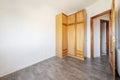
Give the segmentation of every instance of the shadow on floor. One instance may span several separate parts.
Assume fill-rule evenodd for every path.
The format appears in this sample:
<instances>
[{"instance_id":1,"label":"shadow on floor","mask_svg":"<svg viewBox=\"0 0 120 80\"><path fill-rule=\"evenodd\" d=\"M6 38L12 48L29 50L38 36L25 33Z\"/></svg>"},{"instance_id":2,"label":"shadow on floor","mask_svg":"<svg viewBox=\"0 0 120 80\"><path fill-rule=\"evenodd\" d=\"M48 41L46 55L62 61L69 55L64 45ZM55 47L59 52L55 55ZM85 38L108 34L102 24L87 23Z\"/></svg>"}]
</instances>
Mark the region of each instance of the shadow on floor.
<instances>
[{"instance_id":1,"label":"shadow on floor","mask_svg":"<svg viewBox=\"0 0 120 80\"><path fill-rule=\"evenodd\" d=\"M118 73L116 73L116 80L120 80L120 75L119 77ZM117 72L117 71L116 70L116 72Z\"/></svg>"}]
</instances>

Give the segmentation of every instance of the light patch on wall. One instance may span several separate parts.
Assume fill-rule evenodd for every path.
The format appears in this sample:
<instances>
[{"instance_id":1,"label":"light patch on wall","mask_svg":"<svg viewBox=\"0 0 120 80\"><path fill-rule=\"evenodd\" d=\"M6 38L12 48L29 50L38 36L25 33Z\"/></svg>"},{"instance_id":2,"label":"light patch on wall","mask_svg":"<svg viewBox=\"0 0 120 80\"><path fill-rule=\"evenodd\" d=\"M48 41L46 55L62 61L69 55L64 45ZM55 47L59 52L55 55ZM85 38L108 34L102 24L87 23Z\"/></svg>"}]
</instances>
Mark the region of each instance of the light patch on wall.
<instances>
[{"instance_id":1,"label":"light patch on wall","mask_svg":"<svg viewBox=\"0 0 120 80\"><path fill-rule=\"evenodd\" d=\"M0 41L0 77L18 70L36 63L49 58L55 56L55 26L55 18L58 13L58 11L46 4L39 4L35 1L36 2L29 0L31 1L21 0L0 0Z\"/></svg>"}]
</instances>

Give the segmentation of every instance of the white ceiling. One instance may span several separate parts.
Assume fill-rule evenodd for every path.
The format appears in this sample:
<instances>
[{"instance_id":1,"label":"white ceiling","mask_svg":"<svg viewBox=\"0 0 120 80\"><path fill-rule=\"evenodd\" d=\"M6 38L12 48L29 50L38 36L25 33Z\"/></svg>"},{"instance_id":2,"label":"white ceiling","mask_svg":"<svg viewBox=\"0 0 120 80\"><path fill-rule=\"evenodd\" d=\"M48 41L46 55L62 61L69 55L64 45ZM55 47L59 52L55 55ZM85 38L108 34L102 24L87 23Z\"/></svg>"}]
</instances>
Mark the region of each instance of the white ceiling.
<instances>
[{"instance_id":1,"label":"white ceiling","mask_svg":"<svg viewBox=\"0 0 120 80\"><path fill-rule=\"evenodd\" d=\"M22 5L23 5L22 2L29 4L36 4L34 5L39 6L43 4L44 3L49 5L61 12L65 13L66 14L70 14L76 12L89 6L93 4L98 1L100 0L0 0L0 4L2 2L8 2L6 3L15 2L20 2L21 4Z\"/></svg>"},{"instance_id":2,"label":"white ceiling","mask_svg":"<svg viewBox=\"0 0 120 80\"><path fill-rule=\"evenodd\" d=\"M44 0L44 1L55 8L64 13L69 14L73 13L80 10L85 8L93 4L99 0Z\"/></svg>"}]
</instances>

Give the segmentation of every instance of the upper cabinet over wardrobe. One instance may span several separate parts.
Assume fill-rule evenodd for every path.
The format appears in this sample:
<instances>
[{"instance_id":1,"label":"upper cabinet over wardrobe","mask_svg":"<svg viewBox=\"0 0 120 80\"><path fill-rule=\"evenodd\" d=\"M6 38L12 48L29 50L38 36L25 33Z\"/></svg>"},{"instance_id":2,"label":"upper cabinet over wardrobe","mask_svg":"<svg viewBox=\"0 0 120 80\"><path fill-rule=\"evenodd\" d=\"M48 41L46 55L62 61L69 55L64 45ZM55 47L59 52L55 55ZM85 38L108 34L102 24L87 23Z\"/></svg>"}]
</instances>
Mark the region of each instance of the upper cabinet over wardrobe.
<instances>
[{"instance_id":1,"label":"upper cabinet over wardrobe","mask_svg":"<svg viewBox=\"0 0 120 80\"><path fill-rule=\"evenodd\" d=\"M69 15L68 18L68 25L71 24L75 24L75 14L71 14L73 15Z\"/></svg>"},{"instance_id":2,"label":"upper cabinet over wardrobe","mask_svg":"<svg viewBox=\"0 0 120 80\"><path fill-rule=\"evenodd\" d=\"M83 10L76 13L76 21L77 23L82 22L86 21L85 20L85 10Z\"/></svg>"},{"instance_id":3,"label":"upper cabinet over wardrobe","mask_svg":"<svg viewBox=\"0 0 120 80\"><path fill-rule=\"evenodd\" d=\"M62 14L62 23L66 25L67 25L67 15L66 15L62 13L61 16Z\"/></svg>"}]
</instances>

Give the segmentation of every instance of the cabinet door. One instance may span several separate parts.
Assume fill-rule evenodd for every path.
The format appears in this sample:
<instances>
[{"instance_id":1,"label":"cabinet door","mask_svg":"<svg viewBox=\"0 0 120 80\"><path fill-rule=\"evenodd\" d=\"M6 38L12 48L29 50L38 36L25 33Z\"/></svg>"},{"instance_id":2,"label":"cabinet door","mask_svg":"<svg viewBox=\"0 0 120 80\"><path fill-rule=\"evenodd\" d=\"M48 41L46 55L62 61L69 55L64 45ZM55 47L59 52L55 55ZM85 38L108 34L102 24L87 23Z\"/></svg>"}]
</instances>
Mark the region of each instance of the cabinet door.
<instances>
[{"instance_id":1,"label":"cabinet door","mask_svg":"<svg viewBox=\"0 0 120 80\"><path fill-rule=\"evenodd\" d=\"M67 37L67 26L63 25L62 30L62 52L63 56L67 55L68 47L68 45L67 42L68 44L67 40L68 42Z\"/></svg>"},{"instance_id":2,"label":"cabinet door","mask_svg":"<svg viewBox=\"0 0 120 80\"><path fill-rule=\"evenodd\" d=\"M68 54L73 55L75 55L75 25L69 25L68 28Z\"/></svg>"},{"instance_id":3,"label":"cabinet door","mask_svg":"<svg viewBox=\"0 0 120 80\"><path fill-rule=\"evenodd\" d=\"M79 58L84 59L84 23L79 23L81 24L77 24L76 29L76 56L81 57Z\"/></svg>"},{"instance_id":4,"label":"cabinet door","mask_svg":"<svg viewBox=\"0 0 120 80\"><path fill-rule=\"evenodd\" d=\"M67 16L64 14L62 14L62 23L67 25Z\"/></svg>"},{"instance_id":5,"label":"cabinet door","mask_svg":"<svg viewBox=\"0 0 120 80\"><path fill-rule=\"evenodd\" d=\"M75 24L75 14L71 14L73 15L68 16L68 24Z\"/></svg>"},{"instance_id":6,"label":"cabinet door","mask_svg":"<svg viewBox=\"0 0 120 80\"><path fill-rule=\"evenodd\" d=\"M76 17L77 19L76 18L77 23L82 22L84 22L84 10L79 12L78 12Z\"/></svg>"}]
</instances>

